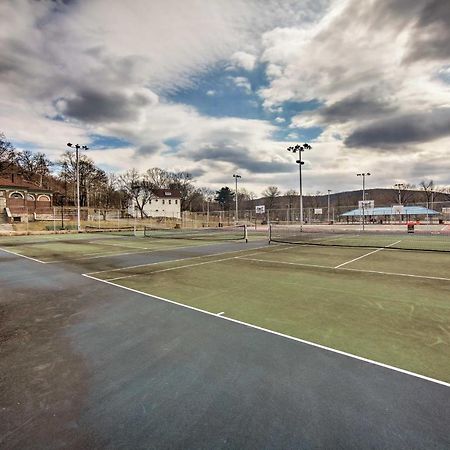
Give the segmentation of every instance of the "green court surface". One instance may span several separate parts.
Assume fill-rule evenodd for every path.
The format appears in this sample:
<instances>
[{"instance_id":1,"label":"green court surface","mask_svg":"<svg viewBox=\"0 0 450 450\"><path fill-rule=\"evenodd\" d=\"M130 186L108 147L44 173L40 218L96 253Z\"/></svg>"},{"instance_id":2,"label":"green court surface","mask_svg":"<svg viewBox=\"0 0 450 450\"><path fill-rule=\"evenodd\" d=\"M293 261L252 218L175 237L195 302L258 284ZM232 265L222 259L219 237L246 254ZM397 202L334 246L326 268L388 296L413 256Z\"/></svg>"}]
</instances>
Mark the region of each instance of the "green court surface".
<instances>
[{"instance_id":1,"label":"green court surface","mask_svg":"<svg viewBox=\"0 0 450 450\"><path fill-rule=\"evenodd\" d=\"M326 346L444 381L450 382L450 275L447 262L448 255L436 253L405 252L385 249L372 253L364 249L333 248L305 246L274 246L270 248L241 252L237 254L197 258L178 262L154 264L134 268L95 273L90 276L178 302L213 313Z\"/></svg>"},{"instance_id":2,"label":"green court surface","mask_svg":"<svg viewBox=\"0 0 450 450\"><path fill-rule=\"evenodd\" d=\"M117 255L145 253L162 249L168 249L182 246L183 247L207 245L217 241L213 238L209 240L199 241L187 239L154 239L146 237L141 232L134 236L129 236L110 233L69 234L65 235L28 236L6 237L0 238L0 248L47 263L64 262Z\"/></svg>"},{"instance_id":3,"label":"green court surface","mask_svg":"<svg viewBox=\"0 0 450 450\"><path fill-rule=\"evenodd\" d=\"M385 248L331 247L327 246L274 244L253 250L244 243L218 246L224 250L209 249L210 242L180 239L158 239L100 234L9 237L0 239L0 248L47 263L77 261L77 269L88 273L90 277L187 305L212 313L366 358L450 383L450 254L445 252L405 251ZM169 262L159 262L151 253L160 250L167 250ZM147 254L144 264L135 264L132 257L137 253ZM200 247L194 256L176 250ZM107 260L121 254L121 260L110 266ZM116 267L108 272L101 269Z\"/></svg>"},{"instance_id":4,"label":"green court surface","mask_svg":"<svg viewBox=\"0 0 450 450\"><path fill-rule=\"evenodd\" d=\"M196 247L225 242L238 242L245 245L245 241L241 239L235 241L228 239L222 242L222 236L211 235L209 239L171 239L144 237L142 232L138 232L136 236L131 236L109 233L70 234L66 235L28 236L6 237L0 238L0 248L47 263L65 262L76 260L92 259L118 255L146 253L159 250L183 247ZM256 241L266 242L268 233L253 233L249 238L249 242Z\"/></svg>"}]
</instances>

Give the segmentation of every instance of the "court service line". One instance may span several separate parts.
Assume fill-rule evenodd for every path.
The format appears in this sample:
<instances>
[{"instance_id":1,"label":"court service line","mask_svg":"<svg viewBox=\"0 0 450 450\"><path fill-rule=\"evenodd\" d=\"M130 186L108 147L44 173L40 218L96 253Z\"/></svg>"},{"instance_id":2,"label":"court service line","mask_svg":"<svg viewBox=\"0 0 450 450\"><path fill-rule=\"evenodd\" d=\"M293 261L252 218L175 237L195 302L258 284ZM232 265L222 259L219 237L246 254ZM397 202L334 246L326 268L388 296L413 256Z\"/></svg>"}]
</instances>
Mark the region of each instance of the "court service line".
<instances>
[{"instance_id":1,"label":"court service line","mask_svg":"<svg viewBox=\"0 0 450 450\"><path fill-rule=\"evenodd\" d=\"M145 275L152 275L156 273L158 273L176 270L192 267L215 263L236 259L238 257L228 257L230 258L226 258L209 261L206 261L198 263L190 264L162 269L150 272L149 274L136 274L126 275L118 277L113 278L109 278L108 281L113 281Z\"/></svg>"},{"instance_id":2,"label":"court service line","mask_svg":"<svg viewBox=\"0 0 450 450\"><path fill-rule=\"evenodd\" d=\"M262 247L258 247L251 249L246 249L236 250L224 252L215 253L207 255L201 255L192 257L182 258L164 261L160 261L130 266L119 268L104 270L100 271L90 272L86 275L93 275L101 273L113 272L143 267L150 266L157 264L177 262L194 259L211 257L216 256L220 256L228 254L237 253L247 251L251 251L257 249L263 248L267 248L267 246ZM179 247L168 249L166 250L177 250L181 248L197 248L199 247L188 246L186 247Z\"/></svg>"},{"instance_id":3,"label":"court service line","mask_svg":"<svg viewBox=\"0 0 450 450\"><path fill-rule=\"evenodd\" d=\"M283 261L270 260L264 259L250 258L246 256L242 256L240 257L236 257L236 259L240 259L241 260L258 262L271 263L288 265L292 265L306 267L311 267L327 269L334 269L334 267L332 266L327 266L319 265L304 263L298 263Z\"/></svg>"},{"instance_id":4,"label":"court service line","mask_svg":"<svg viewBox=\"0 0 450 450\"><path fill-rule=\"evenodd\" d=\"M340 268L343 266L351 263L361 259L378 252L384 250L384 249L392 246L397 244L402 241L400 239L399 241L392 243L386 246L375 250L363 255L353 259L345 262L334 267L336 269Z\"/></svg>"},{"instance_id":5,"label":"court service line","mask_svg":"<svg viewBox=\"0 0 450 450\"><path fill-rule=\"evenodd\" d=\"M401 273L389 272L370 270L363 269L345 268L339 268L338 270L352 271L357 272L371 273L385 275L405 277L415 278L422 279L438 280L443 281L450 281L450 278L432 276L420 275Z\"/></svg>"},{"instance_id":6,"label":"court service line","mask_svg":"<svg viewBox=\"0 0 450 450\"><path fill-rule=\"evenodd\" d=\"M254 329L307 345L354 359L381 367L430 382L445 386L450 388L450 383L429 377L413 372L373 360L316 343L278 332L252 324L204 310L155 295L150 294L131 288L117 284L91 276L88 274L82 274L84 277L138 294L142 295L151 299L156 299L162 301L205 314L213 317L231 322L250 328Z\"/></svg>"},{"instance_id":7,"label":"court service line","mask_svg":"<svg viewBox=\"0 0 450 450\"><path fill-rule=\"evenodd\" d=\"M338 270L359 272L364 273L372 273L376 274L393 276L408 277L422 279L427 279L445 281L450 281L450 278L432 276L401 273L390 272L370 270L363 269L347 268L340 267L338 268L331 266L325 266L303 263L299 263L280 261L263 259L249 258L242 256L235 259L267 263L279 264L284 265L291 265L305 267L312 267L326 269L331 269Z\"/></svg>"},{"instance_id":8,"label":"court service line","mask_svg":"<svg viewBox=\"0 0 450 450\"><path fill-rule=\"evenodd\" d=\"M17 256L43 264L48 264L44 261L42 261L38 259L23 255L9 250L3 249L5 248L0 248L0 250L14 255Z\"/></svg>"},{"instance_id":9,"label":"court service line","mask_svg":"<svg viewBox=\"0 0 450 450\"><path fill-rule=\"evenodd\" d=\"M156 249L149 249L141 251L132 251L116 253L103 253L98 255L95 253L96 256L86 256L78 258L73 258L64 260L47 262L47 264L63 263L73 261L86 260L102 258L120 256L135 255L146 254L161 251L166 251L182 249L187 248L196 248L211 245L211 243L193 246L168 247L154 248ZM100 273L99 271L94 273ZM107 270L108 272L112 270Z\"/></svg>"}]
</instances>

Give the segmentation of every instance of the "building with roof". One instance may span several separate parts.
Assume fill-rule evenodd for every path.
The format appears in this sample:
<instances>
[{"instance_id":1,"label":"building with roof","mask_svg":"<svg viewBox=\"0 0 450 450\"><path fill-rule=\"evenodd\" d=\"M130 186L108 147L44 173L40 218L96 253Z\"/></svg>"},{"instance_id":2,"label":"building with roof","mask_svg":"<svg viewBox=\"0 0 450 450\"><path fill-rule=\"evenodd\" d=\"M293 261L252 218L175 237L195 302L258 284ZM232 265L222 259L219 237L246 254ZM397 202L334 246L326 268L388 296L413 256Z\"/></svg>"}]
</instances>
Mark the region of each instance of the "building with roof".
<instances>
[{"instance_id":1,"label":"building with roof","mask_svg":"<svg viewBox=\"0 0 450 450\"><path fill-rule=\"evenodd\" d=\"M53 191L45 189L25 180L20 175L12 174L9 177L0 177L0 216L4 221L11 222L18 222L36 218L40 215L46 215L52 213L53 199Z\"/></svg>"},{"instance_id":2,"label":"building with roof","mask_svg":"<svg viewBox=\"0 0 450 450\"><path fill-rule=\"evenodd\" d=\"M399 207L396 205L391 207L378 207L362 209L358 208L341 214L341 217L345 217L349 220L350 219L354 220L356 217L359 221L363 214L367 221L374 220L379 222L402 221L411 221L422 220L428 217L440 216L440 212L421 206L407 206Z\"/></svg>"},{"instance_id":3,"label":"building with roof","mask_svg":"<svg viewBox=\"0 0 450 450\"><path fill-rule=\"evenodd\" d=\"M144 207L143 211L145 216L150 217L159 217L181 219L181 195L179 191L170 189L155 189L153 192L152 198ZM130 215L135 215L132 207L129 210Z\"/></svg>"}]
</instances>

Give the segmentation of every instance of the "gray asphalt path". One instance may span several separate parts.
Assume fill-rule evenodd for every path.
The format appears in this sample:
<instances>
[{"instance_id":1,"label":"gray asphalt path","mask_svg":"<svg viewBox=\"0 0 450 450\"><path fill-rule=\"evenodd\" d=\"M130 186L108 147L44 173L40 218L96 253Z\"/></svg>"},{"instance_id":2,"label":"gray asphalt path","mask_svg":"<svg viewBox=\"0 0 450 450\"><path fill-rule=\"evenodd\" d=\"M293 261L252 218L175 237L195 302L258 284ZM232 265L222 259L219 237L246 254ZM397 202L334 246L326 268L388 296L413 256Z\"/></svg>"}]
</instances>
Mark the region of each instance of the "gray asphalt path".
<instances>
[{"instance_id":1,"label":"gray asphalt path","mask_svg":"<svg viewBox=\"0 0 450 450\"><path fill-rule=\"evenodd\" d=\"M86 278L65 266L45 265L0 252L0 301L3 338L0 365L2 372L0 446L7 448L219 448L373 449L450 449L450 388L273 335Z\"/></svg>"}]
</instances>

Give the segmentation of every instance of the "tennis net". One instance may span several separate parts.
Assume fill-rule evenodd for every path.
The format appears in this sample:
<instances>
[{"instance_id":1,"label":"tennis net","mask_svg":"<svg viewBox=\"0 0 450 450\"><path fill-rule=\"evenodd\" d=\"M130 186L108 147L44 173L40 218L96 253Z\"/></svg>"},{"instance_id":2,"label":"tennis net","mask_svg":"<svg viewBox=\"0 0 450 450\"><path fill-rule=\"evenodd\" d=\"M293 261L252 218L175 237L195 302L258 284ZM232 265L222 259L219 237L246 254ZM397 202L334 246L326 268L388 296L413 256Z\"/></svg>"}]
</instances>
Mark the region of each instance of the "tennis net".
<instances>
[{"instance_id":1,"label":"tennis net","mask_svg":"<svg viewBox=\"0 0 450 450\"><path fill-rule=\"evenodd\" d=\"M246 225L238 225L234 226L220 227L215 228L215 227L193 229L177 228L167 229L148 227L144 227L144 236L152 238L173 239L185 239L218 241L223 240L247 240L247 229Z\"/></svg>"},{"instance_id":2,"label":"tennis net","mask_svg":"<svg viewBox=\"0 0 450 450\"><path fill-rule=\"evenodd\" d=\"M355 228L338 225L334 226L325 225L321 226L277 225L269 225L269 242L292 244L341 247L388 248L404 250L429 251L450 252L450 225L417 225L413 233L408 233L406 225L400 226L386 226L382 225L366 226L364 231Z\"/></svg>"},{"instance_id":3,"label":"tennis net","mask_svg":"<svg viewBox=\"0 0 450 450\"><path fill-rule=\"evenodd\" d=\"M111 227L103 227L85 226L84 229L86 233L93 233L100 234L104 233L106 235L129 236L135 236L135 229L133 226L115 227L117 228Z\"/></svg>"}]
</instances>

